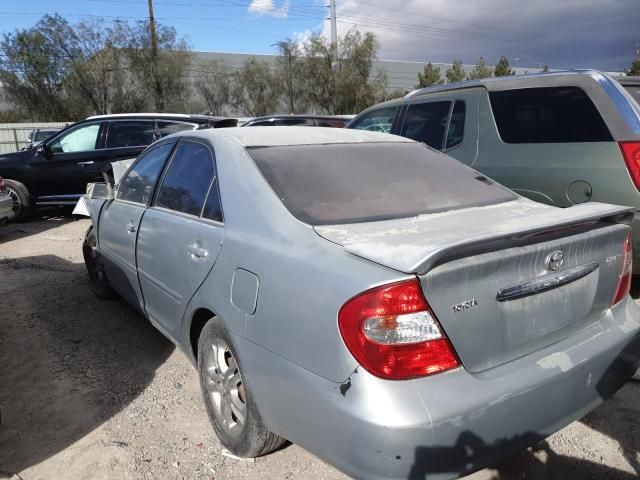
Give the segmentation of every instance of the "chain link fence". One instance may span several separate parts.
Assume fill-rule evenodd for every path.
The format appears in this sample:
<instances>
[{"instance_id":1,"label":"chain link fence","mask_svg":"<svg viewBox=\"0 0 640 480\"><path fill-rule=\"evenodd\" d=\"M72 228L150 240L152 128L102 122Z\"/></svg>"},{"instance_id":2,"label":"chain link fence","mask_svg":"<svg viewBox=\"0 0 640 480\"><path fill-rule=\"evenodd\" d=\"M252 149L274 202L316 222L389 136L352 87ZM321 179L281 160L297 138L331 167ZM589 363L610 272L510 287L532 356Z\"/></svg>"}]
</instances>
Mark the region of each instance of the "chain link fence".
<instances>
[{"instance_id":1,"label":"chain link fence","mask_svg":"<svg viewBox=\"0 0 640 480\"><path fill-rule=\"evenodd\" d=\"M45 129L61 129L71 122L43 122L41 123L18 123L0 124L0 154L14 152L25 148L29 143L29 136L34 130Z\"/></svg>"}]
</instances>

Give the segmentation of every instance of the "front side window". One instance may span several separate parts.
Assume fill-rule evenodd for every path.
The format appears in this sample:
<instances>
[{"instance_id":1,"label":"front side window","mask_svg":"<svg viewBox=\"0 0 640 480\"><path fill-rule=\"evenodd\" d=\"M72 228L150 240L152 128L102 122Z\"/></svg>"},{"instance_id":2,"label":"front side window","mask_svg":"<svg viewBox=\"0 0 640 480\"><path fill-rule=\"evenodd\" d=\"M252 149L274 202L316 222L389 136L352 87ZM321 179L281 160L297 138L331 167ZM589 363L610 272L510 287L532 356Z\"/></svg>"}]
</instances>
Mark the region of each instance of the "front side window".
<instances>
[{"instance_id":1,"label":"front side window","mask_svg":"<svg viewBox=\"0 0 640 480\"><path fill-rule=\"evenodd\" d=\"M401 135L426 144L435 149L442 150L451 103L450 101L438 101L436 102L422 103L409 105L401 131Z\"/></svg>"},{"instance_id":2,"label":"front side window","mask_svg":"<svg viewBox=\"0 0 640 480\"><path fill-rule=\"evenodd\" d=\"M159 176L165 161L173 148L173 144L168 143L161 145L143 153L133 167L122 180L119 186L117 198L119 199L147 205L154 186Z\"/></svg>"},{"instance_id":3,"label":"front side window","mask_svg":"<svg viewBox=\"0 0 640 480\"><path fill-rule=\"evenodd\" d=\"M387 107L365 113L351 124L349 128L371 131L376 131L388 133L391 130L395 116L399 107Z\"/></svg>"},{"instance_id":4,"label":"front side window","mask_svg":"<svg viewBox=\"0 0 640 480\"><path fill-rule=\"evenodd\" d=\"M363 143L249 148L248 153L277 196L289 211L300 220L311 225L322 225L364 222L407 217L469 207L494 204L516 199L515 194L452 158L433 151L421 144L413 142L391 142L387 143Z\"/></svg>"},{"instance_id":5,"label":"front side window","mask_svg":"<svg viewBox=\"0 0 640 480\"><path fill-rule=\"evenodd\" d=\"M118 120L110 123L106 148L140 147L149 145L156 140L155 133L155 122L151 120Z\"/></svg>"},{"instance_id":6,"label":"front side window","mask_svg":"<svg viewBox=\"0 0 640 480\"><path fill-rule=\"evenodd\" d=\"M100 123L95 123L82 125L63 134L50 144L50 148L53 153L68 153L92 151L97 149L99 129L100 129Z\"/></svg>"},{"instance_id":7,"label":"front side window","mask_svg":"<svg viewBox=\"0 0 640 480\"><path fill-rule=\"evenodd\" d=\"M580 87L545 87L489 92L489 98L500 137L506 143L558 143L581 142L599 142L612 141L612 136L596 107L588 96Z\"/></svg>"},{"instance_id":8,"label":"front side window","mask_svg":"<svg viewBox=\"0 0 640 480\"><path fill-rule=\"evenodd\" d=\"M185 141L180 143L163 179L157 195L156 206L195 216L199 216L202 210L211 184L214 176L214 161L210 150L205 146L199 143Z\"/></svg>"}]
</instances>

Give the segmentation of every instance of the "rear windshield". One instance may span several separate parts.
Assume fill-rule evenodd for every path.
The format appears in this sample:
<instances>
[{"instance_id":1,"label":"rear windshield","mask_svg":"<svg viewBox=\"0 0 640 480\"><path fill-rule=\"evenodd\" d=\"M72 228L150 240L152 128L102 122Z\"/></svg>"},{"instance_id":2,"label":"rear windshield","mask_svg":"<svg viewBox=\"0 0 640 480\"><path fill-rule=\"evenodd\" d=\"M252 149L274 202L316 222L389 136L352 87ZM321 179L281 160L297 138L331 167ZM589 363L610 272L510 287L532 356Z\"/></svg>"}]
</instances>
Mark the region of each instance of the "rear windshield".
<instances>
[{"instance_id":1,"label":"rear windshield","mask_svg":"<svg viewBox=\"0 0 640 480\"><path fill-rule=\"evenodd\" d=\"M421 214L499 203L515 199L513 193L453 159L438 153L419 143L363 143L252 148L248 150L259 170L288 210L301 221L313 225L324 225L363 222L415 216Z\"/></svg>"},{"instance_id":2,"label":"rear windshield","mask_svg":"<svg viewBox=\"0 0 640 480\"><path fill-rule=\"evenodd\" d=\"M625 90L633 97L636 102L640 105L640 85L624 85Z\"/></svg>"}]
</instances>

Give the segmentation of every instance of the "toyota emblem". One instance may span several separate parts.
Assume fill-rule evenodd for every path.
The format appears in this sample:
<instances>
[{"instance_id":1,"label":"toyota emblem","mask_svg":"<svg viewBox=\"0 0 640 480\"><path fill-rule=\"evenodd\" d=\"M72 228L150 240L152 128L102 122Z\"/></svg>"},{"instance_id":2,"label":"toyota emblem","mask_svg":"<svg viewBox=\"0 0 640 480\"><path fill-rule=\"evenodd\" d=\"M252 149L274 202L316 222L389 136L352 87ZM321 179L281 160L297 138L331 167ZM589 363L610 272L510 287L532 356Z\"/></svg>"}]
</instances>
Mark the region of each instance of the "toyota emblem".
<instances>
[{"instance_id":1,"label":"toyota emblem","mask_svg":"<svg viewBox=\"0 0 640 480\"><path fill-rule=\"evenodd\" d=\"M564 255L562 251L558 250L551 253L547 256L545 263L548 270L552 271L556 271L563 265L564 261Z\"/></svg>"}]
</instances>

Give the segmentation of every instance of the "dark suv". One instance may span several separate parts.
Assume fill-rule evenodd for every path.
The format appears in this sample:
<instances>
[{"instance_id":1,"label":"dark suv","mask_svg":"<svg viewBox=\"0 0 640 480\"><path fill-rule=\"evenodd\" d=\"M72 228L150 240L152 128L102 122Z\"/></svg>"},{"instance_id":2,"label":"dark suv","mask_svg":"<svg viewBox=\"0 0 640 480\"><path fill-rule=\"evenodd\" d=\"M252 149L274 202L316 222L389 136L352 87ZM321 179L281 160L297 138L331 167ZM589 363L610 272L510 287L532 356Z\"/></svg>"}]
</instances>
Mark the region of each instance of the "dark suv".
<instances>
[{"instance_id":1,"label":"dark suv","mask_svg":"<svg viewBox=\"0 0 640 480\"><path fill-rule=\"evenodd\" d=\"M67 127L34 148L0 156L0 176L4 177L7 191L13 200L13 220L26 219L37 205L72 205L85 193L87 182L102 181L102 171L111 162L137 157L150 144L162 137L183 130L235 126L236 120L201 115L159 114L116 114L90 117Z\"/></svg>"}]
</instances>

